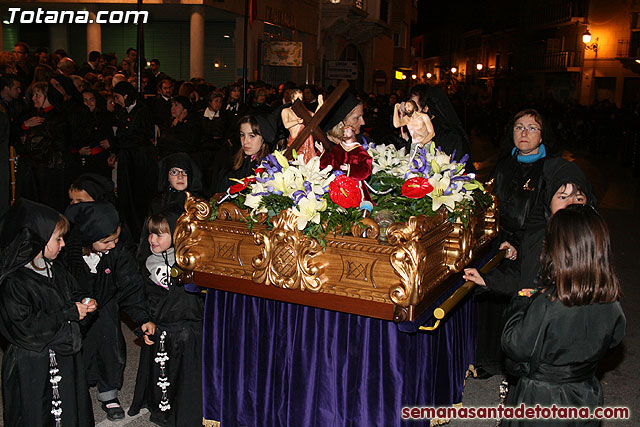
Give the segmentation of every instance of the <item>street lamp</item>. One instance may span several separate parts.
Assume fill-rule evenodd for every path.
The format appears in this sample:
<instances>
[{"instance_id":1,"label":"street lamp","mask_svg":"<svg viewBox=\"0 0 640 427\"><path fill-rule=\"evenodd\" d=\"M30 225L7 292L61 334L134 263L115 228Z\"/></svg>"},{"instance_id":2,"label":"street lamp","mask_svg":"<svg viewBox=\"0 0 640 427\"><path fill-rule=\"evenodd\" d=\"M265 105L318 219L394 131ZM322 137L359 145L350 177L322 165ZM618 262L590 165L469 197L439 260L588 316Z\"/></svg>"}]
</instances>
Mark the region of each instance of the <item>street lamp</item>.
<instances>
[{"instance_id":1,"label":"street lamp","mask_svg":"<svg viewBox=\"0 0 640 427\"><path fill-rule=\"evenodd\" d=\"M595 41L596 42L590 43L592 38L591 34L588 29L583 33L582 38L582 40L585 45L585 49L588 50L592 50L597 56L599 38L597 37Z\"/></svg>"},{"instance_id":2,"label":"street lamp","mask_svg":"<svg viewBox=\"0 0 640 427\"><path fill-rule=\"evenodd\" d=\"M457 72L457 68L455 67L451 67L451 70L450 70L452 74L455 74Z\"/></svg>"},{"instance_id":3,"label":"street lamp","mask_svg":"<svg viewBox=\"0 0 640 427\"><path fill-rule=\"evenodd\" d=\"M427 73L426 75L427 79L429 79L433 76L432 75L431 73Z\"/></svg>"},{"instance_id":4,"label":"street lamp","mask_svg":"<svg viewBox=\"0 0 640 427\"><path fill-rule=\"evenodd\" d=\"M483 64L479 63L477 65L476 63L476 68L479 72L480 71L483 69Z\"/></svg>"}]
</instances>

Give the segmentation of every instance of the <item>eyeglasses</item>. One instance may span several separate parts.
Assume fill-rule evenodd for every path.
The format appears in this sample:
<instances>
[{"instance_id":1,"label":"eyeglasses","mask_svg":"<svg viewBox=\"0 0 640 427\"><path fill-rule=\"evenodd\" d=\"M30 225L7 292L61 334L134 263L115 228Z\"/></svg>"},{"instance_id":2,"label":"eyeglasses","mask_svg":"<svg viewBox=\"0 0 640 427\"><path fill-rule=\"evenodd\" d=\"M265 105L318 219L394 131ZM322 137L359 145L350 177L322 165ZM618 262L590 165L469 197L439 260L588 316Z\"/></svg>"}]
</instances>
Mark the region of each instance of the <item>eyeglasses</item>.
<instances>
[{"instance_id":1,"label":"eyeglasses","mask_svg":"<svg viewBox=\"0 0 640 427\"><path fill-rule=\"evenodd\" d=\"M520 133L526 130L529 133L534 133L539 132L542 130L540 128L533 126L528 126L528 127L520 125L517 125L513 128L515 132L520 132Z\"/></svg>"},{"instance_id":2,"label":"eyeglasses","mask_svg":"<svg viewBox=\"0 0 640 427\"><path fill-rule=\"evenodd\" d=\"M184 176L184 177L188 176L187 172L183 170L179 169L170 169L169 171L169 175L174 176Z\"/></svg>"}]
</instances>

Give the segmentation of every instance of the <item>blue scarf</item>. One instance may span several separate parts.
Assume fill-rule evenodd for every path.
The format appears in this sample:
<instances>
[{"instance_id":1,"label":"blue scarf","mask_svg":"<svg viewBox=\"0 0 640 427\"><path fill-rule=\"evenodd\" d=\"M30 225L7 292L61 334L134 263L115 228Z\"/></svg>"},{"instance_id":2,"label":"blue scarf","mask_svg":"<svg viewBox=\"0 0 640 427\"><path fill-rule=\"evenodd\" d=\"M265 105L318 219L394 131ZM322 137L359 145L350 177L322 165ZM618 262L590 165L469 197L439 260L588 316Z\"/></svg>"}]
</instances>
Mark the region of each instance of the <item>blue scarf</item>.
<instances>
[{"instance_id":1,"label":"blue scarf","mask_svg":"<svg viewBox=\"0 0 640 427\"><path fill-rule=\"evenodd\" d=\"M542 158L546 157L546 150L544 144L539 145L538 154L522 155L518 153L517 157L517 161L521 163L533 163L537 161ZM515 154L517 151L517 147L514 147L511 154Z\"/></svg>"}]
</instances>

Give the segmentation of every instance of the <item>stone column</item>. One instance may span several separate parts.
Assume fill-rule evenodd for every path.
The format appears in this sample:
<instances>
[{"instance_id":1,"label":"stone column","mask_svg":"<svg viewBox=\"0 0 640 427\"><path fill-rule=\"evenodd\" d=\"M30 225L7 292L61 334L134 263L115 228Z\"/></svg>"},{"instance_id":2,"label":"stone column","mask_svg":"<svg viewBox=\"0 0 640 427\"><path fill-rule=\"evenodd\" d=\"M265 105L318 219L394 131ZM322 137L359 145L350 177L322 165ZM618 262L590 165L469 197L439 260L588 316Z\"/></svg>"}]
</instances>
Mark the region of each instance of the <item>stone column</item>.
<instances>
[{"instance_id":1,"label":"stone column","mask_svg":"<svg viewBox=\"0 0 640 427\"><path fill-rule=\"evenodd\" d=\"M204 52L205 30L205 20L204 16L205 12L203 6L193 6L190 21L190 77L200 77L204 78Z\"/></svg>"},{"instance_id":2,"label":"stone column","mask_svg":"<svg viewBox=\"0 0 640 427\"><path fill-rule=\"evenodd\" d=\"M101 43L101 25L95 22L96 18L96 13L92 9L89 13L89 19L94 23L87 23L87 53L93 51L97 51L102 52Z\"/></svg>"},{"instance_id":3,"label":"stone column","mask_svg":"<svg viewBox=\"0 0 640 427\"><path fill-rule=\"evenodd\" d=\"M48 24L49 29L50 49L51 54L56 50L63 49L68 52L68 43L67 28L67 24Z\"/></svg>"}]
</instances>

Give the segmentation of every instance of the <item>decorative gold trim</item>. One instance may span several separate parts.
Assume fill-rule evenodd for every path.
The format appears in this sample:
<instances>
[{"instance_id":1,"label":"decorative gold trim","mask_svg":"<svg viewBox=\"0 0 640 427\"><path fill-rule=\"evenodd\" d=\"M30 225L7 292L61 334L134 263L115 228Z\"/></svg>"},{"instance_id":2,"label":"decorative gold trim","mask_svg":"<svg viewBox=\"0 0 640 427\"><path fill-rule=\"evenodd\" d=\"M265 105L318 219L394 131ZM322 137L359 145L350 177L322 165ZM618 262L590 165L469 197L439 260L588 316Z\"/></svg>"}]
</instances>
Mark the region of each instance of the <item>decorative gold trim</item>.
<instances>
[{"instance_id":1,"label":"decorative gold trim","mask_svg":"<svg viewBox=\"0 0 640 427\"><path fill-rule=\"evenodd\" d=\"M458 217L453 225L453 230L446 238L444 247L445 253L445 262L452 272L459 272L462 268L468 264L473 255L474 243L474 236L475 230L478 220L476 216L470 216L467 221L467 227L463 226L461 219Z\"/></svg>"},{"instance_id":2,"label":"decorative gold trim","mask_svg":"<svg viewBox=\"0 0 640 427\"><path fill-rule=\"evenodd\" d=\"M200 255L195 246L200 242L202 233L199 233L196 221L204 221L210 218L211 214L211 205L205 200L195 198L188 192L186 192L185 211L180 217L177 222L173 237L176 259L179 266L186 270L194 270Z\"/></svg>"},{"instance_id":3,"label":"decorative gold trim","mask_svg":"<svg viewBox=\"0 0 640 427\"><path fill-rule=\"evenodd\" d=\"M369 218L362 218L361 223L366 227L362 227L358 222L354 222L351 227L351 232L354 237L362 237L374 239L377 239L380 231L379 226L373 219Z\"/></svg>"},{"instance_id":4,"label":"decorative gold trim","mask_svg":"<svg viewBox=\"0 0 640 427\"><path fill-rule=\"evenodd\" d=\"M212 420L208 420L204 418L203 419L203 427L221 427L221 423L218 421Z\"/></svg>"},{"instance_id":5,"label":"decorative gold trim","mask_svg":"<svg viewBox=\"0 0 640 427\"><path fill-rule=\"evenodd\" d=\"M435 227L434 222L442 219L440 214L430 218L421 215L417 217L412 215L406 223L394 223L387 230L388 242L396 247L390 255L390 261L396 273L400 278L400 284L391 287L389 293L391 300L398 306L404 308L418 304L424 295L425 287L422 282L427 272L427 245L425 245L425 239L427 232ZM410 319L412 313L407 313Z\"/></svg>"},{"instance_id":6,"label":"decorative gold trim","mask_svg":"<svg viewBox=\"0 0 640 427\"><path fill-rule=\"evenodd\" d=\"M272 219L274 227L271 231L258 232L254 234L255 244L261 247L260 253L252 259L252 265L255 269L252 276L254 282L267 284L286 289L299 289L303 291L318 292L326 279L322 274L323 266L316 265L313 261L314 257L322 253L322 248L316 240L306 237L297 227L297 218L290 208L283 211Z\"/></svg>"}]
</instances>

